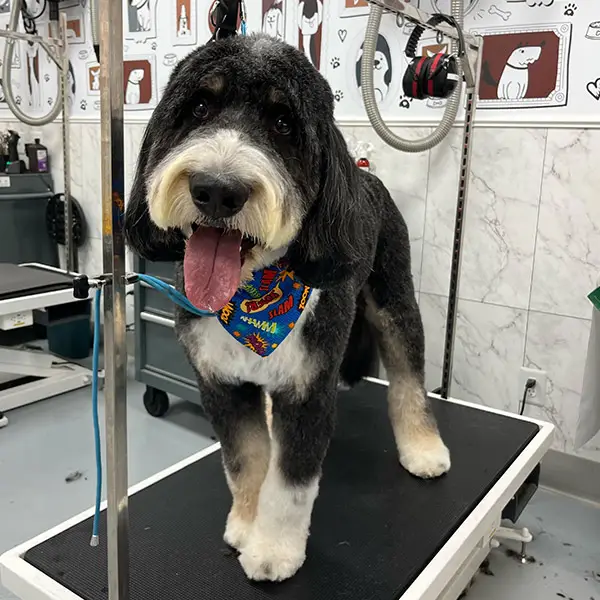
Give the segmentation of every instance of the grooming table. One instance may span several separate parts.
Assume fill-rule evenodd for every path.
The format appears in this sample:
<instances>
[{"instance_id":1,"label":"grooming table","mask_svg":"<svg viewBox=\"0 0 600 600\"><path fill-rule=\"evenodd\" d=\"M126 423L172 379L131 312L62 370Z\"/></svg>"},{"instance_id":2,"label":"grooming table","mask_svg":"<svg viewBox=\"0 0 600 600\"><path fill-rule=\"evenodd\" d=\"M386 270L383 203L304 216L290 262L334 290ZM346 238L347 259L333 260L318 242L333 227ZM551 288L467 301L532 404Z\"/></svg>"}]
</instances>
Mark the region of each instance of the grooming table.
<instances>
[{"instance_id":1,"label":"grooming table","mask_svg":"<svg viewBox=\"0 0 600 600\"><path fill-rule=\"evenodd\" d=\"M223 475L218 444L136 485L130 491L131 600L264 600L272 597L284 600L410 600L457 599L486 556L503 509L537 465L550 445L553 427L548 424L457 401L432 400L444 438L452 452L453 467L442 479L425 481L412 477L399 465L386 407L386 383L370 379L351 391L340 393L338 426L326 460L320 494L315 505L305 566L290 580L280 584L247 582L233 552L221 540L231 499ZM0 557L1 583L23 600L107 600L105 513L102 517L100 547L90 548L91 509Z\"/></svg>"},{"instance_id":2,"label":"grooming table","mask_svg":"<svg viewBox=\"0 0 600 600\"><path fill-rule=\"evenodd\" d=\"M23 350L1 346L0 351L0 374L6 374L0 386L0 416L5 411L88 385L91 381L91 374L89 370L42 352ZM0 263L0 330L10 330L33 325L33 311L77 301L73 296L72 276L59 269L33 263L19 266L8 263ZM22 379L26 383L19 383Z\"/></svg>"}]
</instances>

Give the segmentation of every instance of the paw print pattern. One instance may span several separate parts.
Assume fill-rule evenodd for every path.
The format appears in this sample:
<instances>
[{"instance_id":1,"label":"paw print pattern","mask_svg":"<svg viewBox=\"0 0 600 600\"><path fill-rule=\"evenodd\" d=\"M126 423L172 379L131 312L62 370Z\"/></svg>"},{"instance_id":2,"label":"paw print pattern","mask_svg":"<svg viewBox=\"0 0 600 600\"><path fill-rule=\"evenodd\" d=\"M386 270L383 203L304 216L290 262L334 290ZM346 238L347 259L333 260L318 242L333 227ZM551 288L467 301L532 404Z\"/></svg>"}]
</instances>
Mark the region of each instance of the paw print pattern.
<instances>
[{"instance_id":1,"label":"paw print pattern","mask_svg":"<svg viewBox=\"0 0 600 600\"><path fill-rule=\"evenodd\" d=\"M330 63L333 69L335 69L339 67L340 65L340 59L336 57L335 57L331 59Z\"/></svg>"},{"instance_id":2,"label":"paw print pattern","mask_svg":"<svg viewBox=\"0 0 600 600\"><path fill-rule=\"evenodd\" d=\"M44 76L44 80L46 83L50 81L50 76L49 74L45 74Z\"/></svg>"},{"instance_id":3,"label":"paw print pattern","mask_svg":"<svg viewBox=\"0 0 600 600\"><path fill-rule=\"evenodd\" d=\"M399 107L405 109L410 109L411 107L411 103L413 102L413 98L408 98L403 95L402 94L399 98Z\"/></svg>"},{"instance_id":4,"label":"paw print pattern","mask_svg":"<svg viewBox=\"0 0 600 600\"><path fill-rule=\"evenodd\" d=\"M87 108L87 101L84 99L82 99L80 103L80 108L85 111Z\"/></svg>"},{"instance_id":5,"label":"paw print pattern","mask_svg":"<svg viewBox=\"0 0 600 600\"><path fill-rule=\"evenodd\" d=\"M15 103L18 105L21 105L22 101L22 100L21 96L17 96L15 99Z\"/></svg>"},{"instance_id":6,"label":"paw print pattern","mask_svg":"<svg viewBox=\"0 0 600 600\"><path fill-rule=\"evenodd\" d=\"M52 106L54 101L52 97L48 97L47 100L48 105L51 106Z\"/></svg>"},{"instance_id":7,"label":"paw print pattern","mask_svg":"<svg viewBox=\"0 0 600 600\"><path fill-rule=\"evenodd\" d=\"M342 100L344 96L343 91L339 90L336 90L334 93L334 98L336 102L340 102Z\"/></svg>"},{"instance_id":8,"label":"paw print pattern","mask_svg":"<svg viewBox=\"0 0 600 600\"><path fill-rule=\"evenodd\" d=\"M152 50L155 51L157 50L157 44L156 42L152 42L151 47Z\"/></svg>"},{"instance_id":9,"label":"paw print pattern","mask_svg":"<svg viewBox=\"0 0 600 600\"><path fill-rule=\"evenodd\" d=\"M564 16L568 16L570 17L574 16L575 12L578 8L576 4L572 2L566 5L564 12Z\"/></svg>"}]
</instances>

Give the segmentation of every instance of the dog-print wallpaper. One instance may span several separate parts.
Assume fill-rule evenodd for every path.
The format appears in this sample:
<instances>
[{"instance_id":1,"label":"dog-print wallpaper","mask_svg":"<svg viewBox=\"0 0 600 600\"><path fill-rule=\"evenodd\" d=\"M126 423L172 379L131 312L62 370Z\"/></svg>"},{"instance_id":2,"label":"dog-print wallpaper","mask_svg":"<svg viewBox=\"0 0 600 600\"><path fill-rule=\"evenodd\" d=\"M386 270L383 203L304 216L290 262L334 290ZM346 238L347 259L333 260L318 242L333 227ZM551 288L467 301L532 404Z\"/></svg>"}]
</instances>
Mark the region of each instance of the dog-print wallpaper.
<instances>
[{"instance_id":1,"label":"dog-print wallpaper","mask_svg":"<svg viewBox=\"0 0 600 600\"><path fill-rule=\"evenodd\" d=\"M477 121L508 123L516 121L546 123L566 122L574 124L600 123L600 62L593 57L600 57L600 2L553 0L465 0L465 29L485 37ZM327 29L321 69L332 86L337 104L337 117L343 121L363 120L365 115L360 88L360 70L362 62L362 47L369 9L365 0L340 0L328 4L324 21ZM438 120L447 101L440 99L414 100L403 95L402 79L409 61L404 54L407 39L414 27L390 14L383 16L373 64L375 95L384 118L393 121L411 121L424 123ZM448 50L448 40L431 32L424 32L416 54L427 57ZM451 0L407 0L413 5L428 12L449 12Z\"/></svg>"},{"instance_id":2,"label":"dog-print wallpaper","mask_svg":"<svg viewBox=\"0 0 600 600\"><path fill-rule=\"evenodd\" d=\"M584 0L465 0L465 28L484 37L478 121L550 123L600 124L600 6L600 2ZM246 0L248 32L261 31L295 45L330 81L336 102L336 115L341 121L366 120L361 94L362 49L369 8L367 0ZM124 48L124 87L125 111L147 119L178 60L211 37L214 28L210 18L214 0L123 0ZM439 118L446 101L438 99L414 100L403 95L402 78L409 61L403 51L413 27L392 15L383 15L373 66L375 93L382 115L389 120L425 123ZM99 67L92 47L90 18L86 0L69 0L60 4L67 11L70 46L69 102L72 115L99 118ZM17 103L32 115L44 113L56 98L58 86L57 69L38 45L18 42L13 56L13 88ZM429 31L421 39L418 55L427 56L448 51L449 41ZM428 12L449 12L451 0L405 0ZM7 27L11 0L6 0L0 6L0 27ZM47 9L35 23L39 32L47 36L49 29ZM44 0L30 0L31 12L40 12L45 5ZM0 111L8 111L0 88ZM4 41L0 39L0 58L3 53Z\"/></svg>"}]
</instances>

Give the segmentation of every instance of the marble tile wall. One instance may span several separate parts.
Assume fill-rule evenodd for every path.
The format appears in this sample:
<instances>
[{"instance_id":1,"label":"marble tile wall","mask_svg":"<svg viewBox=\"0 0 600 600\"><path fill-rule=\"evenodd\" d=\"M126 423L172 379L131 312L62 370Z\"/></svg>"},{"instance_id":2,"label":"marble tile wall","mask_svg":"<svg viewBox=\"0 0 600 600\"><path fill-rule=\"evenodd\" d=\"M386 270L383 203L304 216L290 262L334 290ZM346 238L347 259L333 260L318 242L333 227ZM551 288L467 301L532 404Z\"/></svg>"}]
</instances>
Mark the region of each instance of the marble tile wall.
<instances>
[{"instance_id":1,"label":"marble tile wall","mask_svg":"<svg viewBox=\"0 0 600 600\"><path fill-rule=\"evenodd\" d=\"M475 130L458 312L452 394L464 399L516 412L522 391L518 389L519 370L523 365L547 371L546 404L541 408L529 407L526 414L550 420L557 426L555 448L600 461L600 436L578 451L573 447L592 309L586 298L600 276L600 170L597 166L600 149L600 130L480 128ZM458 129L433 151L417 154L402 154L386 146L368 126L343 127L343 132L350 144L365 140L374 145L370 161L401 210L410 228L413 272L427 339L426 362L427 385L431 389L440 384L442 354L461 137ZM80 255L82 270L92 273L101 271L100 208L100 147L99 124L73 123L71 156L73 193L81 203L88 220L90 236ZM130 186L144 129L143 124L128 124L125 131L126 185ZM62 184L59 125L51 125L38 132L52 153L57 190ZM407 127L395 133L411 138L422 136L427 130Z\"/></svg>"}]
</instances>

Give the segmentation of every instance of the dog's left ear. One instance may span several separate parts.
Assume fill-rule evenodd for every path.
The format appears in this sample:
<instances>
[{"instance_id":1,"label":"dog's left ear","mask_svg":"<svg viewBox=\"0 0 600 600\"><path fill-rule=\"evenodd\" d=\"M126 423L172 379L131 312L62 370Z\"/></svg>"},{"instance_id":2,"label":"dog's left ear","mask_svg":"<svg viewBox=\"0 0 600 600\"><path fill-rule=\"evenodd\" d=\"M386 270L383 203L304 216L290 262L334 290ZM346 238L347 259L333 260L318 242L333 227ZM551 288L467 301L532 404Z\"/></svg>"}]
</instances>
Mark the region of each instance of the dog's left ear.
<instances>
[{"instance_id":1,"label":"dog's left ear","mask_svg":"<svg viewBox=\"0 0 600 600\"><path fill-rule=\"evenodd\" d=\"M147 196L146 173L151 145L148 133L151 123L150 121L143 139L137 165L135 178L125 212L124 231L127 243L138 255L145 259L156 262L161 261L178 261L183 260L185 249L185 239L182 232L173 229L165 230L159 228L150 218L147 202Z\"/></svg>"},{"instance_id":2,"label":"dog's left ear","mask_svg":"<svg viewBox=\"0 0 600 600\"><path fill-rule=\"evenodd\" d=\"M359 178L360 172L349 153L346 142L334 123L328 123L321 135L320 179L318 195L305 217L299 234L288 251L292 267L307 285L323 289L333 286L350 277L354 266L361 256L362 243L361 202Z\"/></svg>"}]
</instances>

